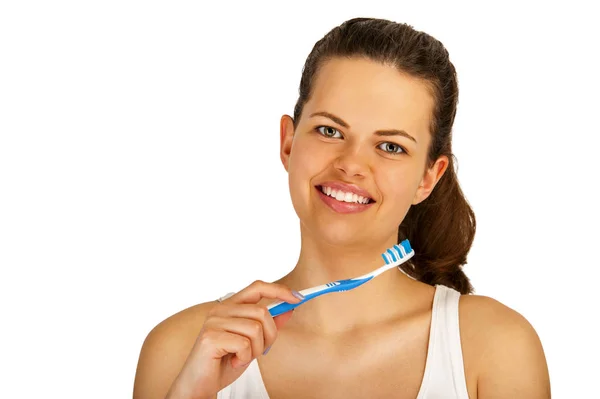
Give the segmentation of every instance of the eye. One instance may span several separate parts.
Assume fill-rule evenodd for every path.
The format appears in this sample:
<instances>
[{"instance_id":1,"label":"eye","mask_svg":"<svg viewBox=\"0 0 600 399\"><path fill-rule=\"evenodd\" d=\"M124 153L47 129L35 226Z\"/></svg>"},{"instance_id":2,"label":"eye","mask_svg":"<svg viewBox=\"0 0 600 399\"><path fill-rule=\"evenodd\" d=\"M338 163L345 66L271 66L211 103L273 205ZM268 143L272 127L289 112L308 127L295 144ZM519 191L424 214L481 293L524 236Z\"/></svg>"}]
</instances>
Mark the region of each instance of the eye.
<instances>
[{"instance_id":1,"label":"eye","mask_svg":"<svg viewBox=\"0 0 600 399\"><path fill-rule=\"evenodd\" d=\"M331 138L335 138L342 137L340 132L336 129L332 127L328 126L320 126L315 129L320 133L320 134L326 137ZM338 136L335 135L337 134Z\"/></svg>"},{"instance_id":2,"label":"eye","mask_svg":"<svg viewBox=\"0 0 600 399\"><path fill-rule=\"evenodd\" d=\"M378 147L379 148L386 152L395 155L399 155L404 154L407 152L404 148L397 144L392 142L383 142L385 143L381 143Z\"/></svg>"}]
</instances>

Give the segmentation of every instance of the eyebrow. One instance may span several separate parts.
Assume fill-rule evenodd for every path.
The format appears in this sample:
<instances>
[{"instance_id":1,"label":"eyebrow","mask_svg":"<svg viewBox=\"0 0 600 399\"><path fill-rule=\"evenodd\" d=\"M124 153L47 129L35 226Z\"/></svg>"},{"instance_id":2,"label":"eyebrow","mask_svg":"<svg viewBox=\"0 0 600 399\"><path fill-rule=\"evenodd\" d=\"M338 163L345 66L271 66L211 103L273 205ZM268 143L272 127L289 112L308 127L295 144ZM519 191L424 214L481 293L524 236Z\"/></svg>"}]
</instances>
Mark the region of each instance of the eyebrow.
<instances>
[{"instance_id":1,"label":"eyebrow","mask_svg":"<svg viewBox=\"0 0 600 399\"><path fill-rule=\"evenodd\" d=\"M383 130L378 130L374 132L375 135L382 136L402 136L407 138L411 140L416 143L418 143L416 139L405 131L398 129L385 129ZM339 117L328 112L323 111L319 112L311 113L310 117L319 116L323 116L330 119L345 128L350 128L349 124Z\"/></svg>"}]
</instances>

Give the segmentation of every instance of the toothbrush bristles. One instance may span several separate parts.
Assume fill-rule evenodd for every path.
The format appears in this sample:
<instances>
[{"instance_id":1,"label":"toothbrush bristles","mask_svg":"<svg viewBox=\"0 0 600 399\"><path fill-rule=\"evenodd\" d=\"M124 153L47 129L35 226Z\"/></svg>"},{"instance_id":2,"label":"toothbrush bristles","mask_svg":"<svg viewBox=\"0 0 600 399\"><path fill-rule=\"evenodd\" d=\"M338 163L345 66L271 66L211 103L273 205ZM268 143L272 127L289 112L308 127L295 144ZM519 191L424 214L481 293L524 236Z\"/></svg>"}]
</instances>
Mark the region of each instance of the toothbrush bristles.
<instances>
[{"instance_id":1,"label":"toothbrush bristles","mask_svg":"<svg viewBox=\"0 0 600 399\"><path fill-rule=\"evenodd\" d=\"M403 240L399 245L397 244L392 247L382 254L382 256L386 264L394 263L403 258L407 256L412 250L412 249L408 240Z\"/></svg>"}]
</instances>

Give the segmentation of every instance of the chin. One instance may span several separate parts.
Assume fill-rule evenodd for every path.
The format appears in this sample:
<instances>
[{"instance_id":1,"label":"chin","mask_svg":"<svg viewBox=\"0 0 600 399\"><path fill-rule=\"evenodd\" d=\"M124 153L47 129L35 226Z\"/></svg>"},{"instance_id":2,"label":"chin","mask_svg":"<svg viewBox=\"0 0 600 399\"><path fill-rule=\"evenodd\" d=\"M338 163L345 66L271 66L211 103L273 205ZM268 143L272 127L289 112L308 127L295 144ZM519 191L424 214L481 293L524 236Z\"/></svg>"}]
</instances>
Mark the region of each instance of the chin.
<instances>
[{"instance_id":1,"label":"chin","mask_svg":"<svg viewBox=\"0 0 600 399\"><path fill-rule=\"evenodd\" d=\"M307 228L305 232L311 235L316 240L320 242L324 242L333 246L352 246L363 245L369 241L370 235L365 231L364 227L360 227L355 225L349 225L348 223L338 222L331 222L327 223L323 220L313 221L309 224L303 223Z\"/></svg>"}]
</instances>

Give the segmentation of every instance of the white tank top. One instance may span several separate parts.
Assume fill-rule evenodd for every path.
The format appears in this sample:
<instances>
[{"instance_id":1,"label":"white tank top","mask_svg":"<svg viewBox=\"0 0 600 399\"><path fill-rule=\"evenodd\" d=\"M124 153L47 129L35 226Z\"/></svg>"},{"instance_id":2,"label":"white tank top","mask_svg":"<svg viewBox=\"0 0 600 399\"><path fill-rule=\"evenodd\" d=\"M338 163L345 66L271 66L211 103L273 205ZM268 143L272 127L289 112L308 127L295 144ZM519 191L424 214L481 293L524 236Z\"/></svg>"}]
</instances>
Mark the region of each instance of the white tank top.
<instances>
[{"instance_id":1,"label":"white tank top","mask_svg":"<svg viewBox=\"0 0 600 399\"><path fill-rule=\"evenodd\" d=\"M428 349L425 369L419 392L416 399L468 399L460 338L458 306L460 293L454 289L437 284L433 302ZM269 399L256 358L238 379L218 393L217 399Z\"/></svg>"}]
</instances>

